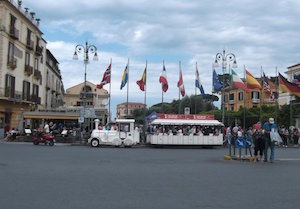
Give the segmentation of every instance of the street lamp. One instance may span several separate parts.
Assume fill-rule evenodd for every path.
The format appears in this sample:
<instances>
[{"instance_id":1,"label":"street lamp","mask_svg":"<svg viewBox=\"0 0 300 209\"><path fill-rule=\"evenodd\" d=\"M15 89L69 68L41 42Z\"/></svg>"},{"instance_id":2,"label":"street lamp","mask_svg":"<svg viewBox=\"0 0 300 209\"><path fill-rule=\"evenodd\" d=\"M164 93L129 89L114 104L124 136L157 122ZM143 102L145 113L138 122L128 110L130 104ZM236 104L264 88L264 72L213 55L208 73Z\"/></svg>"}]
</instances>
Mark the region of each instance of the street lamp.
<instances>
[{"instance_id":1,"label":"street lamp","mask_svg":"<svg viewBox=\"0 0 300 209\"><path fill-rule=\"evenodd\" d=\"M222 114L222 123L225 124L225 108L224 99L225 91L224 93L225 81L225 73L227 66L227 61L229 64L232 63L232 68L237 68L236 56L232 53L225 54L225 48L222 53L217 53L216 56L214 64L214 67L219 67L219 63L221 63L222 64L223 78L222 98L221 102Z\"/></svg>"},{"instance_id":2,"label":"street lamp","mask_svg":"<svg viewBox=\"0 0 300 209\"><path fill-rule=\"evenodd\" d=\"M83 59L85 67L84 80L84 84L83 101L83 116L84 120L83 123L85 123L85 118L86 100L86 74L87 64L89 64L89 54L94 54L93 60L96 61L98 61L97 51L97 47L93 45L89 45L87 41L86 40L85 45L82 45L80 44L75 47L75 51L73 56L73 60L78 60L78 54L76 53L83 53ZM84 140L83 138L82 136L82 140Z\"/></svg>"}]
</instances>

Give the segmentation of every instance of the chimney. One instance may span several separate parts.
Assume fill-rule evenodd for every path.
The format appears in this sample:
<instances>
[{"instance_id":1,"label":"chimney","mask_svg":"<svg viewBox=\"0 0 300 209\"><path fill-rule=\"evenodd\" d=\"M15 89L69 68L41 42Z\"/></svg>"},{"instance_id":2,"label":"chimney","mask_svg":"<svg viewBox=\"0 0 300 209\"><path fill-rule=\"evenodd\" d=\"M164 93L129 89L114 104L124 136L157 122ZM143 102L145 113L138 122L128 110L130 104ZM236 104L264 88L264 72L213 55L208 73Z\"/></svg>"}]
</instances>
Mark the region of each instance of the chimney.
<instances>
[{"instance_id":1,"label":"chimney","mask_svg":"<svg viewBox=\"0 0 300 209\"><path fill-rule=\"evenodd\" d=\"M18 9L21 10L22 2L22 0L18 0Z\"/></svg>"},{"instance_id":2,"label":"chimney","mask_svg":"<svg viewBox=\"0 0 300 209\"><path fill-rule=\"evenodd\" d=\"M36 26L39 27L41 19L39 18L37 18L36 21Z\"/></svg>"},{"instance_id":3,"label":"chimney","mask_svg":"<svg viewBox=\"0 0 300 209\"><path fill-rule=\"evenodd\" d=\"M28 12L29 8L24 8L25 10L25 16L28 17Z\"/></svg>"},{"instance_id":4,"label":"chimney","mask_svg":"<svg viewBox=\"0 0 300 209\"><path fill-rule=\"evenodd\" d=\"M31 18L32 23L34 20L34 18L35 12L30 12Z\"/></svg>"}]
</instances>

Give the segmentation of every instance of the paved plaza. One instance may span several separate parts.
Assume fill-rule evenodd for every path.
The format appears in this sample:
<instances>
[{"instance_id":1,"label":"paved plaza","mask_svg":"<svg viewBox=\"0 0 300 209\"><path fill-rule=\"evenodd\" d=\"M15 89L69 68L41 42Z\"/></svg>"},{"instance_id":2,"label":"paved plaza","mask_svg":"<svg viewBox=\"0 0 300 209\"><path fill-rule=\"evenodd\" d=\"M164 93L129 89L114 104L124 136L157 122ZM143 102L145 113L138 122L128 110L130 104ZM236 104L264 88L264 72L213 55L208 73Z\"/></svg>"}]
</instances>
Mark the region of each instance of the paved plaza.
<instances>
[{"instance_id":1,"label":"paved plaza","mask_svg":"<svg viewBox=\"0 0 300 209\"><path fill-rule=\"evenodd\" d=\"M57 145L53 147L45 146L35 146L30 143L0 143L0 209L51 209L55 208L70 209L93 208L114 209L120 208L133 209L190 209L194 208L213 209L239 209L284 208L291 209L300 207L300 149L292 148L280 148L276 150L276 163L254 163L222 160L228 149L223 148L211 149L163 149L143 147L139 148L101 148L95 149L85 146Z\"/></svg>"}]
</instances>

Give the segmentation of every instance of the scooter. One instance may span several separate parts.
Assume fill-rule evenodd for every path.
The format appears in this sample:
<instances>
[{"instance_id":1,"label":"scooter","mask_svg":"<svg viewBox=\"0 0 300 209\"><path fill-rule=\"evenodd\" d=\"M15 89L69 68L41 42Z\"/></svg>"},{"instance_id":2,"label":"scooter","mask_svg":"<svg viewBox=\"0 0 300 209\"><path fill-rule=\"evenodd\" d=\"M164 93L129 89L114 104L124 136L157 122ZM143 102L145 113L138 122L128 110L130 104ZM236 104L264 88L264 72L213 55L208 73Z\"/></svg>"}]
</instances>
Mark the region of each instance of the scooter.
<instances>
[{"instance_id":1,"label":"scooter","mask_svg":"<svg viewBox=\"0 0 300 209\"><path fill-rule=\"evenodd\" d=\"M37 132L33 138L33 144L35 145L39 145L39 143L44 143L46 145L52 146L56 143L54 135L51 134L53 133L45 134L41 132Z\"/></svg>"}]
</instances>

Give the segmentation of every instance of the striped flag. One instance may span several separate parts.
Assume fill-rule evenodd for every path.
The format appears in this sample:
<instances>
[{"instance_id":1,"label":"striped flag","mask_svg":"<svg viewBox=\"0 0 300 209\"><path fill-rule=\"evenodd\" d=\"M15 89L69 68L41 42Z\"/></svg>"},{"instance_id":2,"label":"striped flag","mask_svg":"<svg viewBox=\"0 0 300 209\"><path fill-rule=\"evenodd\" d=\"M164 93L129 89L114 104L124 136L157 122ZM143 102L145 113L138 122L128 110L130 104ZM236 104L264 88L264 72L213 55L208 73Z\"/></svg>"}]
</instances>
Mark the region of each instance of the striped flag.
<instances>
[{"instance_id":1,"label":"striped flag","mask_svg":"<svg viewBox=\"0 0 300 209\"><path fill-rule=\"evenodd\" d=\"M263 90L269 93L270 94L270 98L274 101L275 100L275 96L271 89L269 84L268 79L265 75L264 71L263 74Z\"/></svg>"},{"instance_id":2,"label":"striped flag","mask_svg":"<svg viewBox=\"0 0 300 209\"><path fill-rule=\"evenodd\" d=\"M159 80L159 81L162 85L162 89L164 93L165 92L168 90L168 84L166 72L165 65L163 65L163 70L160 75Z\"/></svg>"},{"instance_id":3,"label":"striped flag","mask_svg":"<svg viewBox=\"0 0 300 209\"><path fill-rule=\"evenodd\" d=\"M110 84L111 72L111 62L110 64L105 72L104 71L103 77L101 83L97 85L98 90L99 89L102 89L104 85L108 84L109 82Z\"/></svg>"},{"instance_id":4,"label":"striped flag","mask_svg":"<svg viewBox=\"0 0 300 209\"><path fill-rule=\"evenodd\" d=\"M198 87L200 91L203 96L205 96L205 92L202 84L201 83L199 75L199 72L197 67L196 65L196 69L195 76L196 76L195 81L195 86L197 89Z\"/></svg>"},{"instance_id":5,"label":"striped flag","mask_svg":"<svg viewBox=\"0 0 300 209\"><path fill-rule=\"evenodd\" d=\"M179 82L178 80L177 86L179 89L182 96L183 98L185 95L185 89L183 81L182 72L180 68Z\"/></svg>"}]
</instances>

